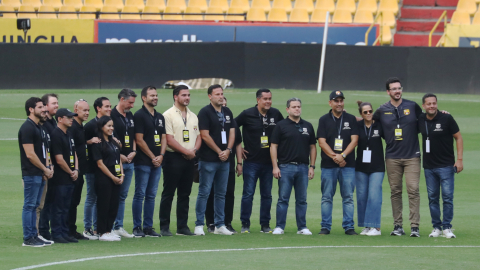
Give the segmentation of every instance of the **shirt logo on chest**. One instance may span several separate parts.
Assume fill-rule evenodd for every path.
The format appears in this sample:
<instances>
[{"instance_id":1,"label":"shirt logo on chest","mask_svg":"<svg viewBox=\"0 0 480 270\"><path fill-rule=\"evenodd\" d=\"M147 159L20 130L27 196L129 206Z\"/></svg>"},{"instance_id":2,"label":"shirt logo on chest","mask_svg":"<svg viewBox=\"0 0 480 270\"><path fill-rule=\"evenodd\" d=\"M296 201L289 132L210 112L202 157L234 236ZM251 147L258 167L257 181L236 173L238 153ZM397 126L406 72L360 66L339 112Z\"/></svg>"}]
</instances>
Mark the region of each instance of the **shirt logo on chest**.
<instances>
[{"instance_id":1,"label":"shirt logo on chest","mask_svg":"<svg viewBox=\"0 0 480 270\"><path fill-rule=\"evenodd\" d=\"M349 122L344 122L344 126L343 130L347 130L351 129L349 125Z\"/></svg>"},{"instance_id":2,"label":"shirt logo on chest","mask_svg":"<svg viewBox=\"0 0 480 270\"><path fill-rule=\"evenodd\" d=\"M443 131L442 127L441 129L441 124L436 124L436 129L433 131Z\"/></svg>"},{"instance_id":3,"label":"shirt logo on chest","mask_svg":"<svg viewBox=\"0 0 480 270\"><path fill-rule=\"evenodd\" d=\"M158 126L163 127L163 122L160 118L159 120L159 122Z\"/></svg>"},{"instance_id":4,"label":"shirt logo on chest","mask_svg":"<svg viewBox=\"0 0 480 270\"><path fill-rule=\"evenodd\" d=\"M374 130L372 137L379 137L379 130Z\"/></svg>"},{"instance_id":5,"label":"shirt logo on chest","mask_svg":"<svg viewBox=\"0 0 480 270\"><path fill-rule=\"evenodd\" d=\"M225 118L226 119L225 123L230 123L231 121L230 120L230 116L226 115Z\"/></svg>"},{"instance_id":6,"label":"shirt logo on chest","mask_svg":"<svg viewBox=\"0 0 480 270\"><path fill-rule=\"evenodd\" d=\"M404 115L409 115L410 114L410 110L408 109L404 109Z\"/></svg>"},{"instance_id":7,"label":"shirt logo on chest","mask_svg":"<svg viewBox=\"0 0 480 270\"><path fill-rule=\"evenodd\" d=\"M268 125L276 125L274 121L276 120L274 118L270 118L270 124Z\"/></svg>"},{"instance_id":8,"label":"shirt logo on chest","mask_svg":"<svg viewBox=\"0 0 480 270\"><path fill-rule=\"evenodd\" d=\"M302 135L309 135L307 128L306 129L304 126Z\"/></svg>"},{"instance_id":9,"label":"shirt logo on chest","mask_svg":"<svg viewBox=\"0 0 480 270\"><path fill-rule=\"evenodd\" d=\"M132 127L134 127L134 123L133 119L130 120L131 126Z\"/></svg>"},{"instance_id":10,"label":"shirt logo on chest","mask_svg":"<svg viewBox=\"0 0 480 270\"><path fill-rule=\"evenodd\" d=\"M72 146L75 146L74 141L75 140L71 139Z\"/></svg>"}]
</instances>

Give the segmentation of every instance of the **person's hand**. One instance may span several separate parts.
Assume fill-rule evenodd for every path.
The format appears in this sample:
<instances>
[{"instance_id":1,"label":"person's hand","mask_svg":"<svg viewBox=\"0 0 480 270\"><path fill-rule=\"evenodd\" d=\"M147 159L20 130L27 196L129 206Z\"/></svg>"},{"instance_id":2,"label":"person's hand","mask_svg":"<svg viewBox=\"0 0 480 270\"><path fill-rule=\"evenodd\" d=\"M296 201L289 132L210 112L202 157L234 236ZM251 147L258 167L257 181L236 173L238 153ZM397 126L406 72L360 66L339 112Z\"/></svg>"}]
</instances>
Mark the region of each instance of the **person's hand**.
<instances>
[{"instance_id":1,"label":"person's hand","mask_svg":"<svg viewBox=\"0 0 480 270\"><path fill-rule=\"evenodd\" d=\"M51 170L47 168L44 170L44 175L49 179L53 177L53 170Z\"/></svg>"},{"instance_id":2,"label":"person's hand","mask_svg":"<svg viewBox=\"0 0 480 270\"><path fill-rule=\"evenodd\" d=\"M90 141L92 143L100 143L101 141L102 140L97 137L93 137Z\"/></svg>"},{"instance_id":3,"label":"person's hand","mask_svg":"<svg viewBox=\"0 0 480 270\"><path fill-rule=\"evenodd\" d=\"M336 154L334 158L333 159L336 164L340 164L343 160L344 162L344 159L342 155L340 154Z\"/></svg>"},{"instance_id":4,"label":"person's hand","mask_svg":"<svg viewBox=\"0 0 480 270\"><path fill-rule=\"evenodd\" d=\"M113 137L113 138L120 147L122 147L122 142L121 144L120 140L115 137Z\"/></svg>"},{"instance_id":5,"label":"person's hand","mask_svg":"<svg viewBox=\"0 0 480 270\"><path fill-rule=\"evenodd\" d=\"M463 172L463 161L461 160L456 159L458 160L455 162L454 167L456 167L457 171L457 174L461 172L462 170Z\"/></svg>"},{"instance_id":6,"label":"person's hand","mask_svg":"<svg viewBox=\"0 0 480 270\"><path fill-rule=\"evenodd\" d=\"M73 181L76 181L78 177L78 171L77 170L73 170L71 174L71 177Z\"/></svg>"},{"instance_id":7,"label":"person's hand","mask_svg":"<svg viewBox=\"0 0 480 270\"><path fill-rule=\"evenodd\" d=\"M444 114L451 114L447 111L443 110L439 111Z\"/></svg>"},{"instance_id":8,"label":"person's hand","mask_svg":"<svg viewBox=\"0 0 480 270\"><path fill-rule=\"evenodd\" d=\"M273 169L273 176L277 179L279 179L281 177L281 173L279 168L277 167Z\"/></svg>"},{"instance_id":9,"label":"person's hand","mask_svg":"<svg viewBox=\"0 0 480 270\"><path fill-rule=\"evenodd\" d=\"M243 165L241 164L237 164L236 169L237 177L242 175L243 171Z\"/></svg>"},{"instance_id":10,"label":"person's hand","mask_svg":"<svg viewBox=\"0 0 480 270\"><path fill-rule=\"evenodd\" d=\"M191 150L187 150L187 153L183 155L184 158L188 160L194 159L196 155L196 153L194 149L189 149Z\"/></svg>"},{"instance_id":11,"label":"person's hand","mask_svg":"<svg viewBox=\"0 0 480 270\"><path fill-rule=\"evenodd\" d=\"M311 180L314 178L314 169L311 167L310 166L308 173L308 179Z\"/></svg>"},{"instance_id":12,"label":"person's hand","mask_svg":"<svg viewBox=\"0 0 480 270\"><path fill-rule=\"evenodd\" d=\"M341 162L337 164L341 167L345 167L346 165L346 161L344 160Z\"/></svg>"},{"instance_id":13,"label":"person's hand","mask_svg":"<svg viewBox=\"0 0 480 270\"><path fill-rule=\"evenodd\" d=\"M219 154L219 159L223 162L227 161L230 154L230 150L223 150L225 151L221 151Z\"/></svg>"},{"instance_id":14,"label":"person's hand","mask_svg":"<svg viewBox=\"0 0 480 270\"><path fill-rule=\"evenodd\" d=\"M42 179L43 181L47 181L49 179L44 175L43 174ZM23 178L22 180L22 187L23 185Z\"/></svg>"},{"instance_id":15,"label":"person's hand","mask_svg":"<svg viewBox=\"0 0 480 270\"><path fill-rule=\"evenodd\" d=\"M155 157L152 161L155 167L160 167L163 161L163 155L158 155L160 156Z\"/></svg>"},{"instance_id":16,"label":"person's hand","mask_svg":"<svg viewBox=\"0 0 480 270\"><path fill-rule=\"evenodd\" d=\"M22 187L24 188L24 183L23 178L21 179L22 183Z\"/></svg>"},{"instance_id":17,"label":"person's hand","mask_svg":"<svg viewBox=\"0 0 480 270\"><path fill-rule=\"evenodd\" d=\"M248 150L247 152L242 146L242 156L245 161L247 158L246 154L249 154Z\"/></svg>"},{"instance_id":18,"label":"person's hand","mask_svg":"<svg viewBox=\"0 0 480 270\"><path fill-rule=\"evenodd\" d=\"M131 152L128 156L127 155L128 163L131 163L136 155L136 152Z\"/></svg>"},{"instance_id":19,"label":"person's hand","mask_svg":"<svg viewBox=\"0 0 480 270\"><path fill-rule=\"evenodd\" d=\"M120 154L120 158L122 163L129 163L129 159L125 156L126 155Z\"/></svg>"},{"instance_id":20,"label":"person's hand","mask_svg":"<svg viewBox=\"0 0 480 270\"><path fill-rule=\"evenodd\" d=\"M114 176L112 179L113 182L117 185L122 185L120 184L124 181L119 178Z\"/></svg>"},{"instance_id":21,"label":"person's hand","mask_svg":"<svg viewBox=\"0 0 480 270\"><path fill-rule=\"evenodd\" d=\"M117 183L120 185L123 184L124 179L124 175L122 173L122 176L118 179L121 180Z\"/></svg>"}]
</instances>

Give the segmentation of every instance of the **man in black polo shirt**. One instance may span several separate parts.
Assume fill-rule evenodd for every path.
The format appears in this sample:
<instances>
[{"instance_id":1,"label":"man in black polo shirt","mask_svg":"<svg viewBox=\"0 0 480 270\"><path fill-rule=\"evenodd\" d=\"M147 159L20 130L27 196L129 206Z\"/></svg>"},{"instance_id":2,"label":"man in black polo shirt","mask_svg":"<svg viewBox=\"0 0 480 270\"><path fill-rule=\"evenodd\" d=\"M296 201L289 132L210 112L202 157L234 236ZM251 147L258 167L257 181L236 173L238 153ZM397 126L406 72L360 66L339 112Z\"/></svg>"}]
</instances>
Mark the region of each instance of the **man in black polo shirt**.
<instances>
[{"instance_id":1,"label":"man in black polo shirt","mask_svg":"<svg viewBox=\"0 0 480 270\"><path fill-rule=\"evenodd\" d=\"M125 201L127 197L131 182L134 170L134 163L133 161L136 154L136 149L134 123L134 117L130 110L133 108L137 95L132 89L122 89L118 95L119 103L112 110L111 115L114 125L114 136L120 141L122 146L120 156L123 166L124 176L124 180L120 188L118 213L114 223L113 232L116 235L128 238L133 238L133 235L129 234L123 227L123 223L125 207Z\"/></svg>"},{"instance_id":2,"label":"man in black polo shirt","mask_svg":"<svg viewBox=\"0 0 480 270\"><path fill-rule=\"evenodd\" d=\"M153 224L153 216L155 203L163 160L167 146L165 124L165 120L162 114L157 112L154 108L158 102L158 96L155 86L147 86L142 89L141 96L143 103L142 108L137 111L134 116L136 144L139 150L135 160L135 193L133 198L132 209L134 227L133 232L134 237L159 237L162 236L154 231ZM142 221L142 211L143 213L143 224Z\"/></svg>"},{"instance_id":3,"label":"man in black polo shirt","mask_svg":"<svg viewBox=\"0 0 480 270\"><path fill-rule=\"evenodd\" d=\"M90 155L92 152L92 144L99 143L102 141L98 136L97 125L97 120L103 116L110 116L111 112L111 104L108 98L104 97L99 97L94 102L93 106L97 116L91 120L84 126L87 149L86 155L87 159L87 164L85 172L85 178L87 186L87 191L84 209L84 225L85 229L83 235L91 240L98 240L99 237L96 232L97 226L96 222L97 216L96 201L97 201L95 189L95 168L98 166Z\"/></svg>"},{"instance_id":4,"label":"man in black polo shirt","mask_svg":"<svg viewBox=\"0 0 480 270\"><path fill-rule=\"evenodd\" d=\"M271 136L271 145L270 149L272 165L273 169L272 173L274 177L278 179L279 189L279 197L277 205L276 216L277 222L273 234L283 234L285 229L289 200L293 186L295 190L296 207L295 208L297 225L298 229L297 234L312 235L311 231L306 226L307 196L308 181L314 178L314 173L316 157L315 135L313 127L310 123L301 118L301 100L297 98L292 98L287 101L287 108L288 118L279 122L276 126Z\"/></svg>"},{"instance_id":5,"label":"man in black polo shirt","mask_svg":"<svg viewBox=\"0 0 480 270\"><path fill-rule=\"evenodd\" d=\"M54 200L52 206L52 218L51 222L52 232L52 240L58 243L76 243L79 241L69 235L69 229L67 223L68 217L68 213L74 188L74 182L78 177L78 160L73 139L67 131L71 127L73 122L73 118L76 114L67 109L63 108L58 110L56 114L57 123L57 128L50 134L53 142L51 149L52 163L56 169L51 182L54 193Z\"/></svg>"},{"instance_id":6,"label":"man in black polo shirt","mask_svg":"<svg viewBox=\"0 0 480 270\"><path fill-rule=\"evenodd\" d=\"M318 142L322 150L321 155L321 186L322 194L321 209L322 215L321 230L319 234L329 234L331 230L333 198L336 192L337 180L340 186L343 208L343 219L342 226L346 235L357 235L354 229L354 209L353 194L355 187L355 148L358 142L358 127L356 117L348 113L344 112L344 101L345 97L341 91L332 91L329 97L329 104L332 109L326 114L319 119L317 134Z\"/></svg>"},{"instance_id":7,"label":"man in black polo shirt","mask_svg":"<svg viewBox=\"0 0 480 270\"><path fill-rule=\"evenodd\" d=\"M261 197L260 206L260 218L261 232L268 233L272 232L269 224L271 217L270 213L272 201L272 197L271 193L273 178L272 172L273 168L270 161L270 137L277 123L285 118L278 109L271 107L272 101L272 94L269 89L259 89L256 94L257 105L242 112L235 119L238 126L242 128L244 146L243 155L244 159L243 168L243 192L241 204L241 212L240 217L242 224L242 233L250 233L250 219L252 211L252 206L257 180L259 180L260 193Z\"/></svg>"},{"instance_id":8,"label":"man in black polo shirt","mask_svg":"<svg viewBox=\"0 0 480 270\"><path fill-rule=\"evenodd\" d=\"M422 99L423 107L426 113L420 115L418 119L418 127L422 135L423 143L423 164L428 194L430 211L432 220L433 230L429 237L437 237L443 235L447 238L456 238L451 229L451 223L453 216L454 174L459 173L463 170L463 139L458 126L456 122L451 115L440 113L437 106L437 97L433 94L426 94ZM440 188L443 202L443 223L441 219L441 213L439 201L440 193ZM457 157L456 161L454 152L453 139L456 139Z\"/></svg>"},{"instance_id":9,"label":"man in black polo shirt","mask_svg":"<svg viewBox=\"0 0 480 270\"><path fill-rule=\"evenodd\" d=\"M40 247L45 246L45 242L37 238L36 217L36 209L40 204L40 200L42 195L44 183L43 176L51 178L53 174L53 170L45 166L46 162L46 147L42 139L41 130L38 124L42 115L44 108L42 100L36 97L32 97L27 100L25 104L25 108L28 118L21 127L18 134L18 139L20 152L22 176L24 187L24 203L22 212L23 240L22 246Z\"/></svg>"},{"instance_id":10,"label":"man in black polo shirt","mask_svg":"<svg viewBox=\"0 0 480 270\"><path fill-rule=\"evenodd\" d=\"M199 191L196 204L196 219L195 235L205 235L203 228L204 224L204 219L207 201L213 184L214 185L215 197L214 201L215 223L215 234L232 235L233 233L226 228L224 211L225 209L225 195L228 182L229 166L229 157L232 153L232 148L235 141L235 127L232 113L229 108L223 106L224 101L223 94L223 88L219 85L213 85L208 88L208 96L210 100L210 104L201 109L198 115L200 134L203 141L198 152L199 160Z\"/></svg>"}]
</instances>

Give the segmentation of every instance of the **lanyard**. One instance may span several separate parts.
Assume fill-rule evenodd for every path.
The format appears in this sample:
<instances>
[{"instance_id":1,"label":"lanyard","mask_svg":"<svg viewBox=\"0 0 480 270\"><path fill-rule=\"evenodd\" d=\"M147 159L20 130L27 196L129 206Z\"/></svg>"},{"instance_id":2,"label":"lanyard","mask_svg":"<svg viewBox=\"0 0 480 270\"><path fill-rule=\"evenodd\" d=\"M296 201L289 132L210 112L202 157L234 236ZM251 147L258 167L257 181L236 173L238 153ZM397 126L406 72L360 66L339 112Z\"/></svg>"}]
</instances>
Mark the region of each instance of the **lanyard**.
<instances>
[{"instance_id":1,"label":"lanyard","mask_svg":"<svg viewBox=\"0 0 480 270\"><path fill-rule=\"evenodd\" d=\"M225 116L223 112L223 108L222 106L221 111L219 114L215 109L215 113L216 112L218 117L220 118L220 115L222 119L221 119L220 123L222 127L222 131L224 131L224 127L226 120L225 121Z\"/></svg>"},{"instance_id":2,"label":"lanyard","mask_svg":"<svg viewBox=\"0 0 480 270\"><path fill-rule=\"evenodd\" d=\"M425 118L425 126L427 137L427 141L429 138L429 130L427 125L427 121Z\"/></svg>"},{"instance_id":3,"label":"lanyard","mask_svg":"<svg viewBox=\"0 0 480 270\"><path fill-rule=\"evenodd\" d=\"M118 160L116 156L117 154L117 148L115 147L114 146L112 142L107 142L107 143L114 152L115 156L116 164L118 164Z\"/></svg>"},{"instance_id":4,"label":"lanyard","mask_svg":"<svg viewBox=\"0 0 480 270\"><path fill-rule=\"evenodd\" d=\"M268 129L268 124L267 119L268 121L268 116L266 113L265 117L259 113L259 116L262 123L263 135L264 136L265 136L266 126Z\"/></svg>"},{"instance_id":5,"label":"lanyard","mask_svg":"<svg viewBox=\"0 0 480 270\"><path fill-rule=\"evenodd\" d=\"M367 128L364 122L364 127L365 133L367 137L367 149L368 151L369 141L369 140L371 136L371 132L373 128L373 122L369 129L368 135L367 132Z\"/></svg>"},{"instance_id":6,"label":"lanyard","mask_svg":"<svg viewBox=\"0 0 480 270\"><path fill-rule=\"evenodd\" d=\"M340 133L341 135L341 131L343 120L343 112L341 117L340 124L340 125L338 129L338 136L339 140L341 138ZM335 122L336 122L336 119L332 111L332 117Z\"/></svg>"},{"instance_id":7,"label":"lanyard","mask_svg":"<svg viewBox=\"0 0 480 270\"><path fill-rule=\"evenodd\" d=\"M186 108L186 111L185 118L183 118L181 110L180 113L180 114L184 123L184 130L187 130L187 121L188 111Z\"/></svg>"},{"instance_id":8,"label":"lanyard","mask_svg":"<svg viewBox=\"0 0 480 270\"><path fill-rule=\"evenodd\" d=\"M397 128L400 128L400 117L398 107L395 107L396 116L397 122Z\"/></svg>"},{"instance_id":9,"label":"lanyard","mask_svg":"<svg viewBox=\"0 0 480 270\"><path fill-rule=\"evenodd\" d=\"M128 129L130 125L129 124L128 118L127 117L123 117L123 115L121 115L123 121L122 121L125 126L125 133L128 137Z\"/></svg>"},{"instance_id":10,"label":"lanyard","mask_svg":"<svg viewBox=\"0 0 480 270\"><path fill-rule=\"evenodd\" d=\"M145 106L143 106L143 108L151 118L152 120L153 125L155 132L155 134L159 134L157 132L156 125L157 116L156 118L156 112L154 109L154 115L153 115L147 110Z\"/></svg>"}]
</instances>

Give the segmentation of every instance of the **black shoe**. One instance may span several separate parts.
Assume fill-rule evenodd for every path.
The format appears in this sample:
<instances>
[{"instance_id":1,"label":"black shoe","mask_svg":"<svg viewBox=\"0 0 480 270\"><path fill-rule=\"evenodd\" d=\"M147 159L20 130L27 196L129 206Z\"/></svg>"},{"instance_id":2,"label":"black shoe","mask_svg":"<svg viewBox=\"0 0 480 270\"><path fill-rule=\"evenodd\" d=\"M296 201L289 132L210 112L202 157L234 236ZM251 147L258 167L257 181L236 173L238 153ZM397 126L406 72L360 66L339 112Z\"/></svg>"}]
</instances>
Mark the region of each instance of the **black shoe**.
<instances>
[{"instance_id":1,"label":"black shoe","mask_svg":"<svg viewBox=\"0 0 480 270\"><path fill-rule=\"evenodd\" d=\"M192 233L188 227L185 228L177 229L176 235L179 235L192 236L196 234Z\"/></svg>"},{"instance_id":2,"label":"black shoe","mask_svg":"<svg viewBox=\"0 0 480 270\"><path fill-rule=\"evenodd\" d=\"M135 238L138 238L145 237L145 233L142 231L141 227L137 227L133 229L133 234Z\"/></svg>"},{"instance_id":3,"label":"black shoe","mask_svg":"<svg viewBox=\"0 0 480 270\"><path fill-rule=\"evenodd\" d=\"M348 235L358 235L355 231L354 229L349 229L345 231L345 234Z\"/></svg>"},{"instance_id":4,"label":"black shoe","mask_svg":"<svg viewBox=\"0 0 480 270\"><path fill-rule=\"evenodd\" d=\"M161 235L164 236L173 236L173 235L170 231L169 229L161 229L160 232Z\"/></svg>"},{"instance_id":5,"label":"black shoe","mask_svg":"<svg viewBox=\"0 0 480 270\"><path fill-rule=\"evenodd\" d=\"M326 235L330 234L330 230L326 229L327 228L322 228L320 232L318 233L321 235Z\"/></svg>"},{"instance_id":6,"label":"black shoe","mask_svg":"<svg viewBox=\"0 0 480 270\"><path fill-rule=\"evenodd\" d=\"M143 231L146 237L161 237L161 235L155 232L154 228L144 228Z\"/></svg>"},{"instance_id":7,"label":"black shoe","mask_svg":"<svg viewBox=\"0 0 480 270\"><path fill-rule=\"evenodd\" d=\"M83 234L76 232L72 235L70 236L78 240L88 240L90 239L84 236L83 235Z\"/></svg>"},{"instance_id":8,"label":"black shoe","mask_svg":"<svg viewBox=\"0 0 480 270\"><path fill-rule=\"evenodd\" d=\"M232 226L231 224L227 225L226 224L226 228L231 232L234 234L238 233L237 232Z\"/></svg>"},{"instance_id":9,"label":"black shoe","mask_svg":"<svg viewBox=\"0 0 480 270\"><path fill-rule=\"evenodd\" d=\"M74 243L78 243L78 240L75 238L71 236L64 236L63 238L69 242Z\"/></svg>"},{"instance_id":10,"label":"black shoe","mask_svg":"<svg viewBox=\"0 0 480 270\"><path fill-rule=\"evenodd\" d=\"M261 225L261 231L259 232L266 233L271 233L273 232L269 226L270 225Z\"/></svg>"},{"instance_id":11,"label":"black shoe","mask_svg":"<svg viewBox=\"0 0 480 270\"><path fill-rule=\"evenodd\" d=\"M35 240L38 242L42 243L46 246L49 246L53 244L53 241L45 241L41 239L37 236L36 238L35 236Z\"/></svg>"},{"instance_id":12,"label":"black shoe","mask_svg":"<svg viewBox=\"0 0 480 270\"><path fill-rule=\"evenodd\" d=\"M207 232L210 233L214 233L215 229L215 225L213 224L209 224L207 227Z\"/></svg>"},{"instance_id":13,"label":"black shoe","mask_svg":"<svg viewBox=\"0 0 480 270\"><path fill-rule=\"evenodd\" d=\"M405 233L402 227L402 226L399 225L395 225L393 230L390 235L400 236L405 235Z\"/></svg>"},{"instance_id":14,"label":"black shoe","mask_svg":"<svg viewBox=\"0 0 480 270\"><path fill-rule=\"evenodd\" d=\"M31 237L23 242L22 246L37 247L44 247L45 245L44 241L40 242L41 240L38 239L34 237Z\"/></svg>"},{"instance_id":15,"label":"black shoe","mask_svg":"<svg viewBox=\"0 0 480 270\"><path fill-rule=\"evenodd\" d=\"M62 237L58 237L60 238L53 238L53 240L55 243L66 244L71 243Z\"/></svg>"},{"instance_id":16,"label":"black shoe","mask_svg":"<svg viewBox=\"0 0 480 270\"><path fill-rule=\"evenodd\" d=\"M413 227L412 226L411 231L410 237L420 237L419 230L419 228L417 227Z\"/></svg>"}]
</instances>

